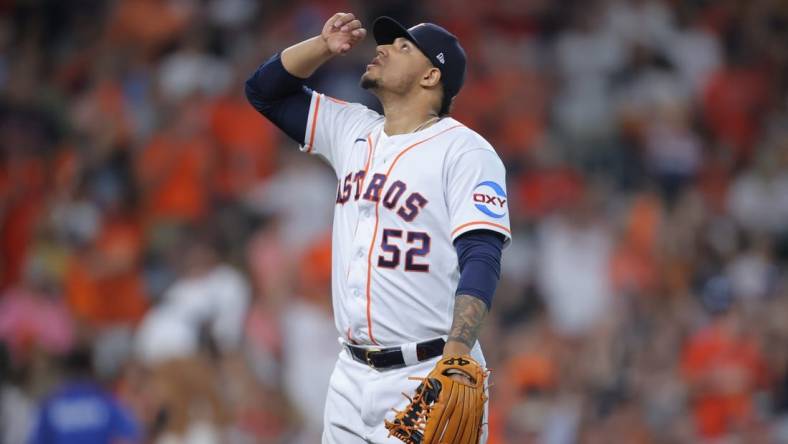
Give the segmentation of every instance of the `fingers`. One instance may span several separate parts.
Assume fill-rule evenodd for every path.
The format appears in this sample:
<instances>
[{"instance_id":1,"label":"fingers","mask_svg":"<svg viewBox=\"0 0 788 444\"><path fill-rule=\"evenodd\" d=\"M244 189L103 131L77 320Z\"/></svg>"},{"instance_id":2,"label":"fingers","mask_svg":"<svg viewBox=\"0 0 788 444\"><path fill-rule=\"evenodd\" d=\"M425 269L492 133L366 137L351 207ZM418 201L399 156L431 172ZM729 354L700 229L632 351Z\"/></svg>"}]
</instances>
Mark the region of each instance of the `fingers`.
<instances>
[{"instance_id":1,"label":"fingers","mask_svg":"<svg viewBox=\"0 0 788 444\"><path fill-rule=\"evenodd\" d=\"M337 13L331 20L333 29L343 32L347 32L356 37L362 37L366 35L366 30L362 26L361 22L351 13Z\"/></svg>"},{"instance_id":2,"label":"fingers","mask_svg":"<svg viewBox=\"0 0 788 444\"><path fill-rule=\"evenodd\" d=\"M352 31L352 35L355 37L360 40L364 38L365 37L367 33L366 29L362 28L360 28Z\"/></svg>"},{"instance_id":3,"label":"fingers","mask_svg":"<svg viewBox=\"0 0 788 444\"><path fill-rule=\"evenodd\" d=\"M361 22L357 19L355 19L343 25L340 29L340 31L346 32L350 32L356 29L361 28Z\"/></svg>"},{"instance_id":4,"label":"fingers","mask_svg":"<svg viewBox=\"0 0 788 444\"><path fill-rule=\"evenodd\" d=\"M347 30L342 28L354 20L355 20L355 16L351 13L338 13L332 17L333 25L332 23L333 28L345 31Z\"/></svg>"},{"instance_id":5,"label":"fingers","mask_svg":"<svg viewBox=\"0 0 788 444\"><path fill-rule=\"evenodd\" d=\"M353 46L365 38L367 34L367 30L363 28L360 20L356 19L355 14L341 12L333 15L325 24L322 34L324 39L332 39L332 51L341 54L348 52Z\"/></svg>"},{"instance_id":6,"label":"fingers","mask_svg":"<svg viewBox=\"0 0 788 444\"><path fill-rule=\"evenodd\" d=\"M353 42L357 42L363 40L367 33L366 29L362 27L361 22L357 20L354 20L345 26L349 30L345 32L350 32L351 38Z\"/></svg>"},{"instance_id":7,"label":"fingers","mask_svg":"<svg viewBox=\"0 0 788 444\"><path fill-rule=\"evenodd\" d=\"M330 18L329 18L324 27L325 28L331 28L331 29L335 28L335 24L339 22L345 13L336 13Z\"/></svg>"}]
</instances>

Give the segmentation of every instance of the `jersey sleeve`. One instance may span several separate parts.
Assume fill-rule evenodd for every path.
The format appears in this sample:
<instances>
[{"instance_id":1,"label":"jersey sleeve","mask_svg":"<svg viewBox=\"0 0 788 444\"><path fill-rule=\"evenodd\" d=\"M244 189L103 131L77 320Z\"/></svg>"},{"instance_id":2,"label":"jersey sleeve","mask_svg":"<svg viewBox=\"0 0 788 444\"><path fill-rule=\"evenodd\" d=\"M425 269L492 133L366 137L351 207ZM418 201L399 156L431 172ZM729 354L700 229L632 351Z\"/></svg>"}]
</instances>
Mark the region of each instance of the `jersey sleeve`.
<instances>
[{"instance_id":1,"label":"jersey sleeve","mask_svg":"<svg viewBox=\"0 0 788 444\"><path fill-rule=\"evenodd\" d=\"M508 195L506 190L505 169L503 163L492 149L478 148L461 153L448 168L446 199L448 206L452 242L464 233L475 230L484 229L502 234L505 239L504 248L511 242L511 233L508 206Z\"/></svg>"},{"instance_id":2,"label":"jersey sleeve","mask_svg":"<svg viewBox=\"0 0 788 444\"><path fill-rule=\"evenodd\" d=\"M345 150L349 150L357 138L366 138L372 128L382 117L376 112L360 104L345 102L314 91L313 90L309 111L304 140L301 150L308 153L322 155L336 171L343 171L343 166Z\"/></svg>"}]
</instances>

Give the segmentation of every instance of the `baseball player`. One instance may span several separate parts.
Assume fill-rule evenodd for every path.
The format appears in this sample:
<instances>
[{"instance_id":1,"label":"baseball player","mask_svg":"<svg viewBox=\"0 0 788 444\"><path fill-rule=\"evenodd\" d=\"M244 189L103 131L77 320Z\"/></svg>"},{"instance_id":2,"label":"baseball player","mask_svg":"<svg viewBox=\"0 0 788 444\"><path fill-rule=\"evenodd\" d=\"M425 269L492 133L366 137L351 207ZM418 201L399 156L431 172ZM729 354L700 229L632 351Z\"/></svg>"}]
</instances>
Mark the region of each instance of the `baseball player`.
<instances>
[{"instance_id":1,"label":"baseball player","mask_svg":"<svg viewBox=\"0 0 788 444\"><path fill-rule=\"evenodd\" d=\"M331 377L324 415L323 443L339 444L400 442L383 425L394 418L392 408L401 409L409 403L402 395L420 384L408 377L427 375L443 356L468 355L483 365L485 360L476 338L491 302L499 278L501 249L511 240L504 165L486 139L449 116L450 105L464 83L466 55L455 36L435 24L423 23L408 29L389 17L379 17L372 26L377 48L359 83L382 102L383 116L359 104L344 102L308 89L303 83L325 62L354 48L368 32L352 13L337 13L324 24L321 34L283 50L259 67L246 83L247 98L257 110L300 144L302 151L322 156L332 167L338 179L333 227L332 280L333 309L342 349ZM479 442L486 442L486 427L481 426ZM461 380L469 376L458 373L450 378Z\"/></svg>"}]
</instances>

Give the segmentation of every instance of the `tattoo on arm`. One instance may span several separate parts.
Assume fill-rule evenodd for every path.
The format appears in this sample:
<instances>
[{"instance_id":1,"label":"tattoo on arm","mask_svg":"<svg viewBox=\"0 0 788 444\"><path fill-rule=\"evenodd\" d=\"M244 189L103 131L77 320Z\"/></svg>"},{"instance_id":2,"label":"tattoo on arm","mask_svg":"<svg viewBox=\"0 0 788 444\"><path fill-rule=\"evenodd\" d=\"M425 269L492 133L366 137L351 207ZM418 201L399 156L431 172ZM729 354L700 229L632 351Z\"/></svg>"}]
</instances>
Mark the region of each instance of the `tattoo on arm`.
<instances>
[{"instance_id":1,"label":"tattoo on arm","mask_svg":"<svg viewBox=\"0 0 788 444\"><path fill-rule=\"evenodd\" d=\"M448 341L458 341L472 348L476 341L483 321L487 313L487 308L484 302L478 298L466 295L458 295L455 301L452 325L448 337Z\"/></svg>"}]
</instances>

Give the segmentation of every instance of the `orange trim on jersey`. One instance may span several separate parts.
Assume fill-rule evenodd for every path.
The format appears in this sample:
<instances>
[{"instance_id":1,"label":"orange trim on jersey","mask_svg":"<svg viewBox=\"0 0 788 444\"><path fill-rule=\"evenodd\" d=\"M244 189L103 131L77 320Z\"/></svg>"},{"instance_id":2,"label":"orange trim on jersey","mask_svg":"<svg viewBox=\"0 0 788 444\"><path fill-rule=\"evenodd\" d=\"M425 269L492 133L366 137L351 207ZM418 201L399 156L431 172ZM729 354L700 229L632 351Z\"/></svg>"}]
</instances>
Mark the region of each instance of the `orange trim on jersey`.
<instances>
[{"instance_id":1,"label":"orange trim on jersey","mask_svg":"<svg viewBox=\"0 0 788 444\"><path fill-rule=\"evenodd\" d=\"M486 221L473 221L461 225L452 231L451 236L452 238L459 231L464 228L473 225L488 225L496 227L501 229L511 235L511 230L506 227L502 225Z\"/></svg>"},{"instance_id":2,"label":"orange trim on jersey","mask_svg":"<svg viewBox=\"0 0 788 444\"><path fill-rule=\"evenodd\" d=\"M311 153L313 149L313 145L314 141L318 114L320 103L321 95L317 94L312 122L312 126L311 131L307 153Z\"/></svg>"},{"instance_id":3,"label":"orange trim on jersey","mask_svg":"<svg viewBox=\"0 0 788 444\"><path fill-rule=\"evenodd\" d=\"M368 334L370 339L373 344L378 345L374 338L372 331L371 304L371 280L372 256L375 246L379 222L379 207L381 199L379 198L375 205L375 224L373 232L373 236L368 253L368 268L366 290L366 295L367 303L366 312L368 324ZM386 173L387 181L391 172L400 158L406 153L415 147L453 129L463 126L462 124L458 124L441 131L434 135L410 145L398 154L392 162Z\"/></svg>"},{"instance_id":4,"label":"orange trim on jersey","mask_svg":"<svg viewBox=\"0 0 788 444\"><path fill-rule=\"evenodd\" d=\"M363 193L364 184L367 177L367 173L371 164L371 160L372 160L377 143L373 143L373 140L371 134L373 133L369 133L367 137L368 147L368 156L367 161L364 168L365 173L360 184L359 185Z\"/></svg>"},{"instance_id":5,"label":"orange trim on jersey","mask_svg":"<svg viewBox=\"0 0 788 444\"><path fill-rule=\"evenodd\" d=\"M338 99L329 96L325 96L326 98L327 99L331 101L342 105L346 105L348 102Z\"/></svg>"}]
</instances>

